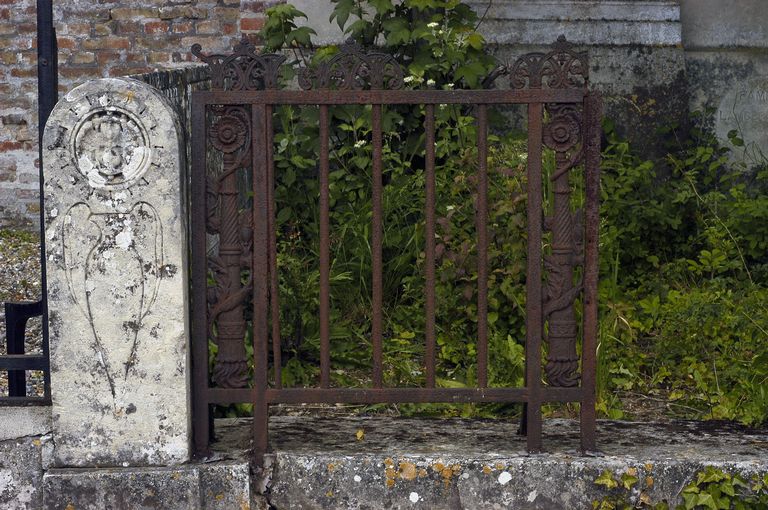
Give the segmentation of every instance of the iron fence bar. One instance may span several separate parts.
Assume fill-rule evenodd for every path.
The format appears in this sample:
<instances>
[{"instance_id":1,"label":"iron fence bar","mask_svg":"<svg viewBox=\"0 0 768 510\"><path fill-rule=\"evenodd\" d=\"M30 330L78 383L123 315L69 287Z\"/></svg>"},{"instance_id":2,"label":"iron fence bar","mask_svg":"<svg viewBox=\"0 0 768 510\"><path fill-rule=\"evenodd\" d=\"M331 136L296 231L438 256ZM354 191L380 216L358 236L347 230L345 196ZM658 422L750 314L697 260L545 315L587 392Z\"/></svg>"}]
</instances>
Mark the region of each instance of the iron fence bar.
<instances>
[{"instance_id":1,"label":"iron fence bar","mask_svg":"<svg viewBox=\"0 0 768 510\"><path fill-rule=\"evenodd\" d=\"M13 354L0 356L0 371L8 371L13 374L22 373L22 389L25 389L25 383L23 377L25 371L38 370L44 370L48 367L47 358L43 355ZM26 391L21 394L10 394L9 390L10 397L25 397Z\"/></svg>"},{"instance_id":2,"label":"iron fence bar","mask_svg":"<svg viewBox=\"0 0 768 510\"><path fill-rule=\"evenodd\" d=\"M44 301L25 303L12 303L8 302L4 304L6 331L6 351L8 355L25 355L25 332L28 319L43 315ZM10 370L8 374L8 394L12 397L26 397L26 374L24 370ZM48 362L44 365L36 369L48 371ZM3 367L2 356L0 357L0 367ZM47 353L44 349L43 356L47 359Z\"/></svg>"},{"instance_id":3,"label":"iron fence bar","mask_svg":"<svg viewBox=\"0 0 768 510\"><path fill-rule=\"evenodd\" d=\"M478 240L478 260L477 264L478 277L477 322L477 374L478 386L482 388L487 387L488 338L487 310L488 292L487 247L488 243L487 232L487 220L488 216L487 197L488 192L487 171L488 144L487 135L487 105L478 105L476 122L477 126L478 163L476 225Z\"/></svg>"},{"instance_id":4,"label":"iron fence bar","mask_svg":"<svg viewBox=\"0 0 768 510\"><path fill-rule=\"evenodd\" d=\"M528 226L526 294L526 386L530 392L526 413L527 447L529 451L540 451L542 446L541 439L542 418L541 412L541 340L543 327L542 310L542 176L542 127L543 107L542 103L533 103L528 106L528 123L527 212Z\"/></svg>"},{"instance_id":5,"label":"iron fence bar","mask_svg":"<svg viewBox=\"0 0 768 510\"><path fill-rule=\"evenodd\" d=\"M0 407L34 406L51 406L50 398L42 397L29 397L25 396L13 397L13 396L0 398Z\"/></svg>"},{"instance_id":6,"label":"iron fence bar","mask_svg":"<svg viewBox=\"0 0 768 510\"><path fill-rule=\"evenodd\" d=\"M372 325L371 331L373 355L373 386L379 389L382 385L382 335L383 281L382 238L383 234L382 189L382 104L373 104L372 109L372 140L373 144L372 195Z\"/></svg>"},{"instance_id":7,"label":"iron fence bar","mask_svg":"<svg viewBox=\"0 0 768 510\"><path fill-rule=\"evenodd\" d=\"M269 294L271 309L270 315L272 330L272 346L274 377L274 388L282 388L281 365L281 330L279 309L279 285L277 267L277 235L275 223L275 207L274 149L273 114L273 105L265 105L265 128L267 139L266 147L267 193L268 212L267 217L267 225L269 236L269 260L270 290Z\"/></svg>"},{"instance_id":8,"label":"iron fence bar","mask_svg":"<svg viewBox=\"0 0 768 510\"><path fill-rule=\"evenodd\" d=\"M585 217L583 319L581 382L583 393L580 409L581 446L583 451L594 451L596 447L596 364L598 325L598 282L599 210L600 186L599 176L602 108L602 100L599 94L593 92L586 97L584 105L586 130L584 139L585 149Z\"/></svg>"},{"instance_id":9,"label":"iron fence bar","mask_svg":"<svg viewBox=\"0 0 768 510\"><path fill-rule=\"evenodd\" d=\"M267 105L252 105L252 138L251 143L253 182L253 317L254 393L253 406L253 434L254 442L253 455L255 466L263 467L263 456L268 447L268 403L266 399L268 362L267 354L268 348L268 265L269 267L267 220L266 214L268 210L267 197L267 159L266 152L262 150L270 138L266 132Z\"/></svg>"},{"instance_id":10,"label":"iron fence bar","mask_svg":"<svg viewBox=\"0 0 768 510\"><path fill-rule=\"evenodd\" d=\"M588 92L584 89L519 89L487 90L352 90L278 90L240 91L236 93L216 91L193 91L193 100L222 105L241 104L306 105L351 105L396 104L410 105L417 104L521 104L544 103L581 103Z\"/></svg>"},{"instance_id":11,"label":"iron fence bar","mask_svg":"<svg viewBox=\"0 0 768 510\"><path fill-rule=\"evenodd\" d=\"M320 245L319 249L320 279L319 319L320 323L320 341L321 387L326 388L330 387L330 262L329 205L330 201L329 190L329 106L320 104L319 111L320 133L319 213L320 227Z\"/></svg>"},{"instance_id":12,"label":"iron fence bar","mask_svg":"<svg viewBox=\"0 0 768 510\"><path fill-rule=\"evenodd\" d=\"M460 403L475 402L527 402L530 397L530 389L525 387L517 388L333 388L300 388L266 389L266 400L268 404L317 403L407 403L456 402ZM206 402L225 405L248 402L253 402L256 397L256 390L248 388L210 388L204 391ZM583 393L581 387L545 387L540 389L538 400L542 402L574 402L583 400Z\"/></svg>"},{"instance_id":13,"label":"iron fence bar","mask_svg":"<svg viewBox=\"0 0 768 510\"><path fill-rule=\"evenodd\" d=\"M193 418L193 434L194 448L196 456L206 456L209 452L209 439L211 435L209 401L206 396L209 386L208 363L207 301L206 209L206 182L207 122L206 118L207 104L193 101L191 112L192 135L191 200L194 206L190 208L191 227L191 246L192 312L191 316L192 328L192 372L194 387L192 402Z\"/></svg>"},{"instance_id":14,"label":"iron fence bar","mask_svg":"<svg viewBox=\"0 0 768 510\"><path fill-rule=\"evenodd\" d=\"M435 114L434 105L429 104L425 106L425 207L425 303L425 335L426 339L425 354L426 387L435 388L436 341L435 334L435 317L436 313L435 304L435 218L436 196L435 161Z\"/></svg>"}]
</instances>

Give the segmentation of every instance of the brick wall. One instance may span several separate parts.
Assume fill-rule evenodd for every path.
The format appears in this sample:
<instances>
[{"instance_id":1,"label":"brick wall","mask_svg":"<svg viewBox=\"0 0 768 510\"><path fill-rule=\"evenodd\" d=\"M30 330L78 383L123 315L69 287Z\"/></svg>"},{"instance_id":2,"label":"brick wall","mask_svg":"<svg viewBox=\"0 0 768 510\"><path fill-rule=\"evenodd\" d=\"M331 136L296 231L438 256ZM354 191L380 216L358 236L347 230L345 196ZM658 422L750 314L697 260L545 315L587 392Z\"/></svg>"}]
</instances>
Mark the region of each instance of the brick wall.
<instances>
[{"instance_id":1,"label":"brick wall","mask_svg":"<svg viewBox=\"0 0 768 510\"><path fill-rule=\"evenodd\" d=\"M188 49L195 43L200 43L206 51L229 51L242 32L254 36L262 28L264 8L279 0L54 0L54 19L57 32L59 52L59 93L64 93L88 79L136 74L188 65L195 62ZM39 197L38 192L37 121L36 0L0 0L0 228L11 226L33 229L38 227Z\"/></svg>"}]
</instances>

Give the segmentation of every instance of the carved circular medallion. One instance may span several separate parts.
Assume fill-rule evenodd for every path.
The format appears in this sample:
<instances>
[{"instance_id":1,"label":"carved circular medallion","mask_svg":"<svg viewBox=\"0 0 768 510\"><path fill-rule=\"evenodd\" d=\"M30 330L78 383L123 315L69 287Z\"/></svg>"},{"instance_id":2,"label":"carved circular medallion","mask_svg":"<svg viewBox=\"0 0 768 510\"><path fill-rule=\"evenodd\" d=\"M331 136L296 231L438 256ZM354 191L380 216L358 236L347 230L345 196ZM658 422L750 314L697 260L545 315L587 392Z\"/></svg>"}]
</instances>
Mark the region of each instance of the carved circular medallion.
<instances>
[{"instance_id":1,"label":"carved circular medallion","mask_svg":"<svg viewBox=\"0 0 768 510\"><path fill-rule=\"evenodd\" d=\"M151 163L151 151L148 134L142 122L128 111L114 107L94 111L84 116L75 127L74 132L73 155L78 169L87 179L90 185L95 188L120 189L128 187L144 175Z\"/></svg>"}]
</instances>

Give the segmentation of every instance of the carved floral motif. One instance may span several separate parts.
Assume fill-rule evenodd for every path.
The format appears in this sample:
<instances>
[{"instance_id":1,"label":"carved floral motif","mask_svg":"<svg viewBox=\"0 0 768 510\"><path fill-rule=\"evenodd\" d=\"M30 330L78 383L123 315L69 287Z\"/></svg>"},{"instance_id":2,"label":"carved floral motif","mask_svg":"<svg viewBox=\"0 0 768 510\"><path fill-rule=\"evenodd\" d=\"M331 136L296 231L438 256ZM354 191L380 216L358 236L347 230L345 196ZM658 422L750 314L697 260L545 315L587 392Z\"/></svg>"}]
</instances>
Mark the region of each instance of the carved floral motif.
<instances>
[{"instance_id":1,"label":"carved floral motif","mask_svg":"<svg viewBox=\"0 0 768 510\"><path fill-rule=\"evenodd\" d=\"M87 178L90 185L96 188L121 188L129 186L145 174L151 163L151 151L145 129L132 115L115 108L96 110L83 119L75 128L73 148L75 161L80 172Z\"/></svg>"},{"instance_id":2,"label":"carved floral motif","mask_svg":"<svg viewBox=\"0 0 768 510\"><path fill-rule=\"evenodd\" d=\"M250 125L248 111L239 105L219 109L218 116L209 129L209 139L214 148L223 154L222 172L207 175L206 197L207 219L206 229L209 234L218 235L218 249L216 254L208 257L209 269L215 283L208 291L209 310L208 319L210 337L219 347L213 371L213 380L216 385L227 388L246 387L248 382L246 354L244 341L246 331L245 304L252 291L252 278L250 274L252 253L251 209L240 210L240 193L237 186L237 170L247 167L250 156ZM243 285L242 278L243 271L249 271L249 280Z\"/></svg>"},{"instance_id":3,"label":"carved floral motif","mask_svg":"<svg viewBox=\"0 0 768 510\"><path fill-rule=\"evenodd\" d=\"M582 234L580 215L572 211L570 203L571 189L568 173L581 161L582 147L580 143L582 138L580 112L572 105L559 105L548 105L547 109L551 120L544 126L543 139L545 145L555 151L556 169L550 178L553 183L553 215L546 218L545 227L552 232L551 253L545 257L546 281L544 291L544 315L548 325L546 338L549 348L545 370L549 383L554 386L565 387L577 386L579 380L578 367L579 358L576 351L577 325L574 304L582 289L582 283L574 284L574 268L583 264Z\"/></svg>"}]
</instances>

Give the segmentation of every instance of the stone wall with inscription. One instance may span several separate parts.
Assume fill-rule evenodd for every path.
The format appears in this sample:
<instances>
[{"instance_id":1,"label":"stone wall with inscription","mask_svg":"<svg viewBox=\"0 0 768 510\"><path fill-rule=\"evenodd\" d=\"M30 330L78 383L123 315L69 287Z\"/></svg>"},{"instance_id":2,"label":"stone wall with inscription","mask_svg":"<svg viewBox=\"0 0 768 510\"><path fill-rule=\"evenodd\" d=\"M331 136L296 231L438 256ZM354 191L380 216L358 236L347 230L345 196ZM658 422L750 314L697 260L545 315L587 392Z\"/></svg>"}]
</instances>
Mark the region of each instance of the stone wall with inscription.
<instances>
[{"instance_id":1,"label":"stone wall with inscription","mask_svg":"<svg viewBox=\"0 0 768 510\"><path fill-rule=\"evenodd\" d=\"M93 80L70 91L53 111L44 135L46 240L55 466L110 466L165 465L187 461L189 448L186 240L184 153L181 121L172 103L153 87L129 78Z\"/></svg>"},{"instance_id":2,"label":"stone wall with inscription","mask_svg":"<svg viewBox=\"0 0 768 510\"><path fill-rule=\"evenodd\" d=\"M742 159L749 165L757 165L768 156L768 10L763 0L733 0L727 12L723 12L723 2L719 0L681 0L681 11L683 23L683 37L689 86L689 109L714 112L713 128L723 142L727 143L727 134L735 129L745 142L744 147L734 147L734 158Z\"/></svg>"}]
</instances>

